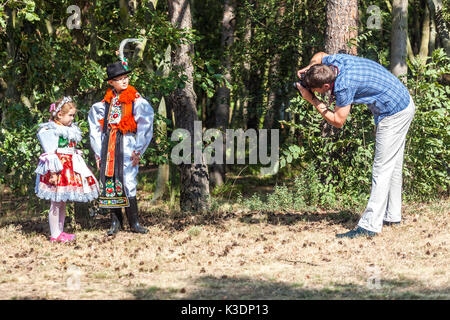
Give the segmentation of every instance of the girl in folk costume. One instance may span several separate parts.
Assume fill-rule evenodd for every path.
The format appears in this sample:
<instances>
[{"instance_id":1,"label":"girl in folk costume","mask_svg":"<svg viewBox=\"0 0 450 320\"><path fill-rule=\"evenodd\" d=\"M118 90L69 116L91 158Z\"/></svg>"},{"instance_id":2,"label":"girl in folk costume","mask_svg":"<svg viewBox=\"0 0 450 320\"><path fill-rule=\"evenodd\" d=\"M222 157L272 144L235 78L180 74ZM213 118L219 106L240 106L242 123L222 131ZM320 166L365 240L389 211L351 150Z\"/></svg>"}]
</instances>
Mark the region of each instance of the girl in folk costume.
<instances>
[{"instance_id":1,"label":"girl in folk costume","mask_svg":"<svg viewBox=\"0 0 450 320\"><path fill-rule=\"evenodd\" d=\"M104 99L91 107L89 114L90 136L91 146L96 155L97 162L100 172L100 188L99 207L111 209L112 226L107 235L115 235L123 226L122 208L125 208L131 231L138 233L148 233L147 229L142 227L138 221L138 211L136 194L138 167L141 155L145 152L152 138L154 113L150 104L137 92L135 88L128 84L128 68L126 63L118 62L107 66L107 80L112 88L108 89Z\"/></svg>"},{"instance_id":2,"label":"girl in folk costume","mask_svg":"<svg viewBox=\"0 0 450 320\"><path fill-rule=\"evenodd\" d=\"M77 143L81 141L81 131L76 124L72 123L77 110L75 104L70 97L65 97L50 106L51 117L49 122L41 124L37 135L44 151L40 157L40 161L36 170L37 174L35 192L40 199L51 200L49 215L49 222L51 235L50 242L68 242L75 239L75 235L63 232L67 201L87 202L98 198L98 183L95 177L82 158L82 151L75 148Z\"/></svg>"}]
</instances>

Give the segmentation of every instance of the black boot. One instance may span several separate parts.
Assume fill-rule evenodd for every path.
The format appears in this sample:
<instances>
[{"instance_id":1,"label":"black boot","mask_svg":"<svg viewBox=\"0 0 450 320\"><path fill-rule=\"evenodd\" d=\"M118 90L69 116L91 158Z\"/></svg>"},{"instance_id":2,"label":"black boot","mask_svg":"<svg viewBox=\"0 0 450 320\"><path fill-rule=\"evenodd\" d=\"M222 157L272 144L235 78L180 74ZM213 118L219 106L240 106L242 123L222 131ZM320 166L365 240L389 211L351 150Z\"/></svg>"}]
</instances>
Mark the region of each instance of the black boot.
<instances>
[{"instance_id":1,"label":"black boot","mask_svg":"<svg viewBox=\"0 0 450 320\"><path fill-rule=\"evenodd\" d=\"M107 233L108 236L111 236L116 234L121 229L123 229L123 221L122 210L119 208L115 208L117 209L111 209L111 220L112 222L110 230Z\"/></svg>"},{"instance_id":2,"label":"black boot","mask_svg":"<svg viewBox=\"0 0 450 320\"><path fill-rule=\"evenodd\" d=\"M136 197L129 197L130 207L126 208L125 209L130 227L131 231L137 233L144 233L144 234L148 232L148 229L145 228L141 226L140 225L138 221L138 212L137 201Z\"/></svg>"}]
</instances>

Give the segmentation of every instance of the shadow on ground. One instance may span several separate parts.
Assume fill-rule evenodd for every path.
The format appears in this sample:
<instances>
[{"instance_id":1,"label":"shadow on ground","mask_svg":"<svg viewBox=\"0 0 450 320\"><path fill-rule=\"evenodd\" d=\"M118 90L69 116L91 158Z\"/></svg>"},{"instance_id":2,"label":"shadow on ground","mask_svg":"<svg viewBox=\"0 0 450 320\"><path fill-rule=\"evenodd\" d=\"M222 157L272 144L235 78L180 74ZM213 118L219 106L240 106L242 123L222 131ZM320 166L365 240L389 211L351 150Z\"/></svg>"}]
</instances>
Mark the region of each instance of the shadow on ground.
<instances>
[{"instance_id":1,"label":"shadow on ground","mask_svg":"<svg viewBox=\"0 0 450 320\"><path fill-rule=\"evenodd\" d=\"M162 230L177 231L181 231L195 225L213 225L217 228L224 228L227 221L236 217L241 223L250 224L256 224L265 223L273 225L278 225L291 226L301 222L311 222L311 227L314 227L313 223L318 222L326 222L329 224L338 224L350 229L354 226L360 217L359 215L349 211L338 211L319 214L312 212L286 213L278 212L252 212L242 213L229 212L198 214L193 213L171 212L165 212L159 209L153 210L141 209L140 220L140 224L147 227L154 226L160 227ZM12 216L0 223L0 227L15 226L20 226L21 231L27 234L41 234L48 235L49 231L47 216L43 215L23 216L17 215L17 217ZM86 215L76 216L75 220L80 230L87 231L103 230L106 232L110 227L111 222L108 210L100 210L95 216L91 217ZM75 231L71 226L71 217L66 217L65 227L67 232ZM128 225L125 211L123 210L125 232L128 228ZM304 226L304 228L309 228L309 226Z\"/></svg>"},{"instance_id":2,"label":"shadow on ground","mask_svg":"<svg viewBox=\"0 0 450 320\"><path fill-rule=\"evenodd\" d=\"M274 299L278 300L323 299L449 299L450 288L446 287L439 290L418 289L414 288L408 289L408 287L425 287L424 285L413 280L409 279L396 280L388 279L381 279L378 287L362 286L353 284L339 283L334 283L323 289L313 289L305 288L302 283L289 284L285 283L251 279L247 277L224 277L203 276L194 280L195 289L185 295L186 289L163 289L156 287L138 289L130 291L133 295L135 299L142 299L146 300L159 299L163 300L167 299L218 300L249 300L266 299L270 300Z\"/></svg>"},{"instance_id":3,"label":"shadow on ground","mask_svg":"<svg viewBox=\"0 0 450 320\"><path fill-rule=\"evenodd\" d=\"M331 224L338 224L348 228L353 228L359 219L360 215L347 210L341 210L343 211L328 212L323 214L319 214L315 212L284 213L274 212L251 212L243 215L238 219L242 222L251 224L266 223L274 225L293 225L299 222L321 222L325 221Z\"/></svg>"}]
</instances>

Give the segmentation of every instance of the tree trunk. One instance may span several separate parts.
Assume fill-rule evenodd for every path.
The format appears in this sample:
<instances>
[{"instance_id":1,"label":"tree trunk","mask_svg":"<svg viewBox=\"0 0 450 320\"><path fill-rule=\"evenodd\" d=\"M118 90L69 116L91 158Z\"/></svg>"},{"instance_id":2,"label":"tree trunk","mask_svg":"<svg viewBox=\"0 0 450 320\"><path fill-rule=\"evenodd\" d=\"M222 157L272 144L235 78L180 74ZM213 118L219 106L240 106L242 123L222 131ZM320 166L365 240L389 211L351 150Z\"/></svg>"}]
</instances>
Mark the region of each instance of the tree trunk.
<instances>
[{"instance_id":1,"label":"tree trunk","mask_svg":"<svg viewBox=\"0 0 450 320\"><path fill-rule=\"evenodd\" d=\"M229 51L233 44L234 38L235 7L235 0L225 0L224 7L224 11L222 23L222 36L221 40L222 54L222 62L224 78L231 84L231 58ZM225 129L228 125L230 106L230 89L224 85L218 88L217 92L216 113L215 111L217 129Z\"/></svg>"},{"instance_id":2,"label":"tree trunk","mask_svg":"<svg viewBox=\"0 0 450 320\"><path fill-rule=\"evenodd\" d=\"M430 32L429 47L428 52L429 50L429 55L431 56L433 52L436 48L436 35L437 35L435 22L433 18L431 17L430 18ZM430 15L431 16L431 12Z\"/></svg>"},{"instance_id":3,"label":"tree trunk","mask_svg":"<svg viewBox=\"0 0 450 320\"><path fill-rule=\"evenodd\" d=\"M443 7L442 0L427 0L428 6L430 10L430 13L433 18L435 22L437 32L439 36L441 42L447 55L450 56L450 38L447 23L442 16L442 9Z\"/></svg>"},{"instance_id":4,"label":"tree trunk","mask_svg":"<svg viewBox=\"0 0 450 320\"><path fill-rule=\"evenodd\" d=\"M253 129L257 130L259 127L259 122L260 122L258 109L262 106L263 102L263 92L262 88L263 78L264 63L261 63L257 61L252 61L250 69L250 76L247 83L247 87L249 95L248 97L247 114L247 120L246 129Z\"/></svg>"},{"instance_id":5,"label":"tree trunk","mask_svg":"<svg viewBox=\"0 0 450 320\"><path fill-rule=\"evenodd\" d=\"M327 0L327 24L325 42L325 52L329 54L345 53L355 55L357 55L357 46L349 46L350 39L356 39L358 34L358 4L357 0ZM321 137L329 137L334 135L339 130L324 120L321 122Z\"/></svg>"},{"instance_id":6,"label":"tree trunk","mask_svg":"<svg viewBox=\"0 0 450 320\"><path fill-rule=\"evenodd\" d=\"M170 164L160 164L158 167L157 180L154 194L150 203L154 203L163 197L167 190L167 183L169 182L170 174ZM169 45L166 49L164 56L164 58L160 63L157 70L161 70L164 78L166 78L169 76L171 69L171 46ZM167 104L163 96L161 99L158 109L158 114L165 118L172 120L172 109ZM161 122L159 129L162 135L167 135L167 126L165 122ZM143 49L141 52L140 59L142 59ZM160 141L155 141L158 143Z\"/></svg>"},{"instance_id":7,"label":"tree trunk","mask_svg":"<svg viewBox=\"0 0 450 320\"><path fill-rule=\"evenodd\" d=\"M233 45L234 39L235 13L235 0L224 0L224 7L222 25L222 35L221 39L222 55L222 63L224 78L231 84L231 57L229 51ZM230 89L225 84L217 89L216 98L215 122L216 128L224 132L228 126L230 110ZM226 168L224 163L220 164L213 164L211 167L212 171L210 176L213 186L221 186L225 181L225 176ZM225 134L223 134L223 141L225 141Z\"/></svg>"},{"instance_id":8,"label":"tree trunk","mask_svg":"<svg viewBox=\"0 0 450 320\"><path fill-rule=\"evenodd\" d=\"M428 56L429 43L430 39L430 13L428 8L426 4L424 9L425 11L424 19L422 27L421 43L419 52L419 56L421 60L421 61L424 65Z\"/></svg>"},{"instance_id":9,"label":"tree trunk","mask_svg":"<svg viewBox=\"0 0 450 320\"><path fill-rule=\"evenodd\" d=\"M160 164L158 167L157 179L156 184L155 191L152 198L151 203L155 203L158 200L162 198L164 194L167 190L167 183L169 180L169 173L170 171L169 164ZM158 111L159 114L164 117L167 117L166 106L164 98L162 96ZM161 122L160 130L163 135L167 135L167 127L165 122Z\"/></svg>"},{"instance_id":10,"label":"tree trunk","mask_svg":"<svg viewBox=\"0 0 450 320\"><path fill-rule=\"evenodd\" d=\"M327 24L325 46L326 53L331 54L339 53L339 52L357 55L357 47L352 45L351 49L348 44L351 39L356 39L358 32L358 4L357 0L327 0Z\"/></svg>"},{"instance_id":11,"label":"tree trunk","mask_svg":"<svg viewBox=\"0 0 450 320\"><path fill-rule=\"evenodd\" d=\"M191 58L194 54L192 45L185 43L181 43L172 56L172 67L183 69L187 79L184 88L175 90L169 97L170 102L173 108L177 127L187 130L191 136L191 146L192 154L194 154L194 121L198 120L196 104L196 96L193 86L193 66ZM181 174L180 208L182 211L199 212L204 212L209 209L209 183L208 170L203 157L201 157L200 163L181 164ZM189 0L168 0L169 14L172 25L178 28L191 30L192 26L191 8Z\"/></svg>"},{"instance_id":12,"label":"tree trunk","mask_svg":"<svg viewBox=\"0 0 450 320\"><path fill-rule=\"evenodd\" d=\"M403 75L402 80L405 84L407 77L406 79L407 67L406 61L407 51L407 27L408 5L408 0L393 0L393 9L392 14L393 18L392 25L391 48L391 71L394 75L398 77Z\"/></svg>"},{"instance_id":13,"label":"tree trunk","mask_svg":"<svg viewBox=\"0 0 450 320\"><path fill-rule=\"evenodd\" d=\"M120 22L122 25L127 26L129 21L129 9L127 3L127 1L123 0L119 0L119 4L120 10L119 9Z\"/></svg>"},{"instance_id":14,"label":"tree trunk","mask_svg":"<svg viewBox=\"0 0 450 320\"><path fill-rule=\"evenodd\" d=\"M280 89L281 91L279 79L280 75L280 66L281 54L277 51L277 46L273 45L274 51L271 55L272 57L269 69L269 77L268 81L270 90L268 98L268 108L266 114L264 118L263 129L270 129L273 127L276 117L279 112L281 94ZM278 9L276 21L278 26L280 25L286 9L286 2L282 1Z\"/></svg>"},{"instance_id":15,"label":"tree trunk","mask_svg":"<svg viewBox=\"0 0 450 320\"><path fill-rule=\"evenodd\" d=\"M6 34L7 34L8 41L6 46L7 50L8 59L11 59L15 62L17 59L17 54L18 46L15 40L15 29L17 28L16 17L17 13L16 9L12 9L7 6L6 8L7 20ZM16 88L18 88L16 84L19 79L10 73L5 77L6 87L5 94L8 104L12 104L20 100L20 95ZM4 115L2 121L4 121L7 115Z\"/></svg>"},{"instance_id":16,"label":"tree trunk","mask_svg":"<svg viewBox=\"0 0 450 320\"><path fill-rule=\"evenodd\" d=\"M248 118L249 96L249 92L248 88L250 80L250 63L251 59L250 54L246 54L244 58L243 69L243 80L244 84L243 89L242 114L242 118L243 124L246 128ZM249 48L251 44L252 34L252 26L249 15L245 16L245 33L244 38L245 48Z\"/></svg>"},{"instance_id":17,"label":"tree trunk","mask_svg":"<svg viewBox=\"0 0 450 320\"><path fill-rule=\"evenodd\" d=\"M0 101L2 101L6 100L6 96L7 84L3 78L0 78ZM0 113L0 127L2 126L6 115L6 108L2 108L1 112Z\"/></svg>"},{"instance_id":18,"label":"tree trunk","mask_svg":"<svg viewBox=\"0 0 450 320\"><path fill-rule=\"evenodd\" d=\"M98 45L97 32L97 22L95 17L96 1L92 1L90 9L89 7L88 16L88 21L89 21L88 25L90 25L90 52L89 54L91 59L96 60L97 56Z\"/></svg>"},{"instance_id":19,"label":"tree trunk","mask_svg":"<svg viewBox=\"0 0 450 320\"><path fill-rule=\"evenodd\" d=\"M414 61L415 60L415 56L413 51L412 48L409 36L408 35L406 40L407 42L407 57L408 57L410 61Z\"/></svg>"},{"instance_id":20,"label":"tree trunk","mask_svg":"<svg viewBox=\"0 0 450 320\"><path fill-rule=\"evenodd\" d=\"M242 76L244 85L243 100L243 120L245 129L251 128L258 129L259 122L258 109L262 104L262 96L263 94L261 89L263 78L262 68L264 68L264 64L252 58L250 54L246 53L244 57L243 70L243 76ZM251 50L253 38L254 24L250 18L252 12L245 12L245 29L244 40L246 52L250 52ZM249 4L251 4L253 8L249 10L255 10L258 5L258 2L254 0L248 0Z\"/></svg>"},{"instance_id":21,"label":"tree trunk","mask_svg":"<svg viewBox=\"0 0 450 320\"><path fill-rule=\"evenodd\" d=\"M279 65L281 57L280 53L276 53L271 60L269 70L269 86L270 90L268 98L268 105L266 113L264 118L263 129L270 129L274 126L275 118L279 110L280 87L277 81L279 76Z\"/></svg>"}]
</instances>

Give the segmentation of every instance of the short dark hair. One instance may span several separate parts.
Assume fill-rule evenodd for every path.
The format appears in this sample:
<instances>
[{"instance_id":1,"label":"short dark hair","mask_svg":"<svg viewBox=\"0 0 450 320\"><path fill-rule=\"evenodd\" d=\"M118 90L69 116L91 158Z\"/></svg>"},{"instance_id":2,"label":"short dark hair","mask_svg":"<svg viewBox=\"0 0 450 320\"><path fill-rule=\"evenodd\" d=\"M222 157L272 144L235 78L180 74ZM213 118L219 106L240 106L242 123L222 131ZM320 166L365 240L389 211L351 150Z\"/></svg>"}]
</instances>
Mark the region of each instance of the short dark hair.
<instances>
[{"instance_id":1,"label":"short dark hair","mask_svg":"<svg viewBox=\"0 0 450 320\"><path fill-rule=\"evenodd\" d=\"M324 84L331 83L336 79L336 76L332 69L328 66L323 64L318 64L311 66L308 70L305 75L305 81L309 88L321 88Z\"/></svg>"}]
</instances>

